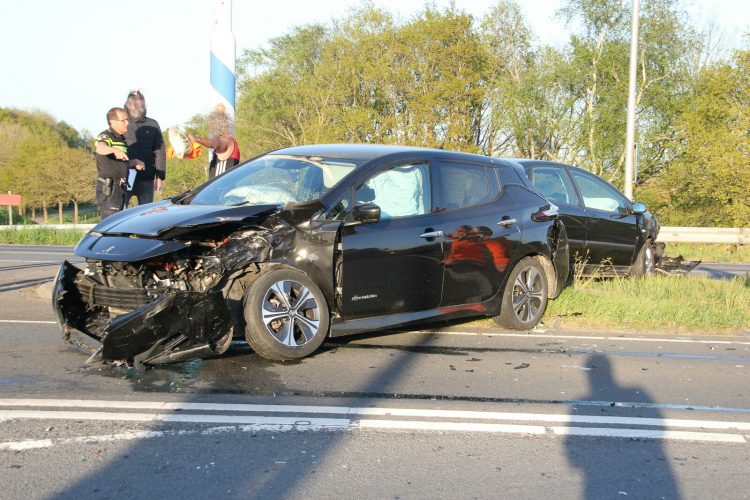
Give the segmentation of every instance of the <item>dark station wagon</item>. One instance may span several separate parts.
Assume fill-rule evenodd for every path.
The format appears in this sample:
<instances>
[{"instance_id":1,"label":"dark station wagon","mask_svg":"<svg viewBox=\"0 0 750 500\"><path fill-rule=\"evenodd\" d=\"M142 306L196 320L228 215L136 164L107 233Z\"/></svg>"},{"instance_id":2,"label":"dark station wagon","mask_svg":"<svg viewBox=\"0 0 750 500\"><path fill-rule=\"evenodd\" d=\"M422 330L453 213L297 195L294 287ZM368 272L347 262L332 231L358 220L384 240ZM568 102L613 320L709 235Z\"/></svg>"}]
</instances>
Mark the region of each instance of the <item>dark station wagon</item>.
<instances>
[{"instance_id":1,"label":"dark station wagon","mask_svg":"<svg viewBox=\"0 0 750 500\"><path fill-rule=\"evenodd\" d=\"M566 228L569 240L571 259L577 259L584 265L582 272L587 275L597 274L603 276L625 275L642 276L651 272L658 263L658 255L664 248L657 248L656 240L660 227L656 217L650 213L642 203L630 201L616 188L599 177L581 168L565 164L539 160L514 160L523 167L535 187L547 199L558 207L560 217Z\"/></svg>"},{"instance_id":2,"label":"dark station wagon","mask_svg":"<svg viewBox=\"0 0 750 500\"><path fill-rule=\"evenodd\" d=\"M57 317L67 341L94 353L93 359L120 360L137 364L159 364L224 353L235 335L243 335L258 355L277 361L309 356L329 337L380 330L426 322L474 316L490 316L509 329L532 329L542 318L548 299L558 296L570 269L567 236L554 207L535 190L519 164L501 159L434 149L368 145L317 145L287 148L259 156L190 191L167 200L122 211L103 220L80 241L74 253L86 260L81 267L65 262L59 271L52 300Z\"/></svg>"}]
</instances>

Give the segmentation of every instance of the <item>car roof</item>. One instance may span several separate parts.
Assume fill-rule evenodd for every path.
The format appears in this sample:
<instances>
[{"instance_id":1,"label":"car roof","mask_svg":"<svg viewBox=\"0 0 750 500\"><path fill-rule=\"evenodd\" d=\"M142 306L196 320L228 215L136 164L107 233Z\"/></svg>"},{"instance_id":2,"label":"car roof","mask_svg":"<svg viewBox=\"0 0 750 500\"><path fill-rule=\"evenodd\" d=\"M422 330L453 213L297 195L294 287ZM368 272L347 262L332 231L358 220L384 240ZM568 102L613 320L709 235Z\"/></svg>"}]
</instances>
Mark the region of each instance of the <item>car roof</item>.
<instances>
[{"instance_id":1,"label":"car roof","mask_svg":"<svg viewBox=\"0 0 750 500\"><path fill-rule=\"evenodd\" d=\"M343 143L341 144L324 144L295 146L269 152L268 154L277 154L307 156L321 156L331 158L357 158L365 160L371 160L392 155L407 155L411 153L417 153L449 159L490 162L497 164L503 164L502 159L469 153L433 148L378 144L353 144Z\"/></svg>"},{"instance_id":2,"label":"car roof","mask_svg":"<svg viewBox=\"0 0 750 500\"><path fill-rule=\"evenodd\" d=\"M579 168L577 166L560 162L549 160L528 159L522 158L504 158L504 159L515 162L525 167L528 167L542 165L549 165L570 167L575 168Z\"/></svg>"}]
</instances>

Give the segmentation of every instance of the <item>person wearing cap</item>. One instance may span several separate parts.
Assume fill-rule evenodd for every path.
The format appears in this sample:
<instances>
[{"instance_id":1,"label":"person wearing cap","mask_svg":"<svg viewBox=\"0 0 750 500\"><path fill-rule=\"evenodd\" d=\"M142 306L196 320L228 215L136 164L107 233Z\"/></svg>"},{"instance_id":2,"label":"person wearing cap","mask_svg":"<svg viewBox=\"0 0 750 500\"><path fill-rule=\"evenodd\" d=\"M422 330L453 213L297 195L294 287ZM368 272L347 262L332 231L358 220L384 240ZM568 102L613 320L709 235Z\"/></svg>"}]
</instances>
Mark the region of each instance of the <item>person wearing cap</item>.
<instances>
[{"instance_id":1,"label":"person wearing cap","mask_svg":"<svg viewBox=\"0 0 750 500\"><path fill-rule=\"evenodd\" d=\"M128 127L125 136L130 157L140 160L145 164L144 170L138 172L133 183L129 187L128 195L126 201L126 207L131 197L136 196L138 204L142 205L153 201L155 191L160 191L166 176L166 148L158 121L146 116L145 98L139 89L129 93L124 107L127 111L129 120Z\"/></svg>"}]
</instances>

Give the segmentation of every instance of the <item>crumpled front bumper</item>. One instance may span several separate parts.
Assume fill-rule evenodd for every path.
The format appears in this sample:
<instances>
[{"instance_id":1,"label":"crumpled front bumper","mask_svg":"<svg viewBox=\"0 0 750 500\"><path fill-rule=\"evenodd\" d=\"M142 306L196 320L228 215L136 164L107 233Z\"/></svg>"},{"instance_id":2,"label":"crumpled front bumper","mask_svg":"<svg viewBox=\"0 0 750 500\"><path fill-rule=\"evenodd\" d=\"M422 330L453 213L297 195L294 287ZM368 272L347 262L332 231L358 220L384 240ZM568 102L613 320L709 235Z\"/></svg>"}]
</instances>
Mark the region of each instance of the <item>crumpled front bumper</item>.
<instances>
[{"instance_id":1,"label":"crumpled front bumper","mask_svg":"<svg viewBox=\"0 0 750 500\"><path fill-rule=\"evenodd\" d=\"M139 300L143 295L141 290L115 290L98 284L84 275L82 270L66 261L61 265L54 286L52 300L53 309L66 341L105 360L124 360L137 363L162 364L221 354L226 350L231 342L233 322L221 292L171 291L152 301L140 305L132 311L110 318L109 309L105 304L118 299L117 293L123 294L120 299L126 302L134 297Z\"/></svg>"}]
</instances>

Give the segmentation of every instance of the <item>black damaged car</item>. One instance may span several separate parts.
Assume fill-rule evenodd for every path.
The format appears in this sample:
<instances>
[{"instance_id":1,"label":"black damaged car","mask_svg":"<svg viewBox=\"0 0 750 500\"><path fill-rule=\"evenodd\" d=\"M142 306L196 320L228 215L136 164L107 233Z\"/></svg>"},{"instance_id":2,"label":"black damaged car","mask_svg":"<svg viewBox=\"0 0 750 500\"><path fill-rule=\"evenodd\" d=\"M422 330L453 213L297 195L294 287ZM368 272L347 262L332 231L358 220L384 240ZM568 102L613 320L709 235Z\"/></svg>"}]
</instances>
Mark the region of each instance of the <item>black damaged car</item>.
<instances>
[{"instance_id":1,"label":"black damaged car","mask_svg":"<svg viewBox=\"0 0 750 500\"><path fill-rule=\"evenodd\" d=\"M553 206L535 191L519 164L494 158L431 149L368 145L317 145L282 149L253 159L188 192L167 200L126 210L104 219L80 241L74 253L86 260L81 267L63 262L54 286L53 306L66 340L93 353L92 359L119 360L136 364L160 364L220 354L227 350L234 335L243 336L259 355L272 360L288 360L311 355L327 338L433 321L474 316L493 316L500 325L514 329L533 329L544 313L548 299L558 296L568 274L569 258L566 232Z\"/></svg>"}]
</instances>

